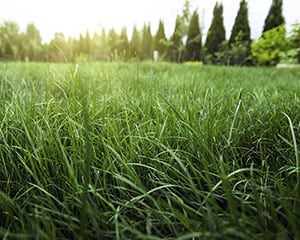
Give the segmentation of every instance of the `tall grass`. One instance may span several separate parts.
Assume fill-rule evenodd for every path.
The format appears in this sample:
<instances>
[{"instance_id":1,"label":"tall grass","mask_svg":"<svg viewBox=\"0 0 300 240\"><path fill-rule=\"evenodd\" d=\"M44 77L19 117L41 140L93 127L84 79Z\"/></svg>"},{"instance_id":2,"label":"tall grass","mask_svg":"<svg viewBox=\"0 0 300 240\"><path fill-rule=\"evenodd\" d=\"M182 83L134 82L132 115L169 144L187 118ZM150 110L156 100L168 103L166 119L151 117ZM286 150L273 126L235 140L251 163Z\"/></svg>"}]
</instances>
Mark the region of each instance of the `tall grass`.
<instances>
[{"instance_id":1,"label":"tall grass","mask_svg":"<svg viewBox=\"0 0 300 240\"><path fill-rule=\"evenodd\" d=\"M240 239L300 239L299 222L300 216L299 153L300 131L300 71L296 70L252 68L199 67L162 63L86 63L74 64L1 63L0 70L0 236L4 239Z\"/></svg>"}]
</instances>

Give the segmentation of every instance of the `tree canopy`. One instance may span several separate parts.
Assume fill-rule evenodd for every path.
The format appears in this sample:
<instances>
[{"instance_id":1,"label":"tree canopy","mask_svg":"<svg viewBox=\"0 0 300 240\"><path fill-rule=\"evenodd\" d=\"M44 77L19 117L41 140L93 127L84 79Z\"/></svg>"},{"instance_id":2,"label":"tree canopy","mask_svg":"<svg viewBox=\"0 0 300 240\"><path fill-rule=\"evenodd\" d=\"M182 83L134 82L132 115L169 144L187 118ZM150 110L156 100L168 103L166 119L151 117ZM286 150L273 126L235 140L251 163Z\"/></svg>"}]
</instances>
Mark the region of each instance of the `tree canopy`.
<instances>
[{"instance_id":1,"label":"tree canopy","mask_svg":"<svg viewBox=\"0 0 300 240\"><path fill-rule=\"evenodd\" d=\"M241 0L239 9L232 29L230 38L229 39L229 44L233 44L236 41L239 34L240 32L241 34L240 39L238 40L243 41L250 43L251 39L250 27L248 17L248 6L246 0Z\"/></svg>"},{"instance_id":2,"label":"tree canopy","mask_svg":"<svg viewBox=\"0 0 300 240\"><path fill-rule=\"evenodd\" d=\"M273 0L269 11L264 23L263 32L265 32L269 30L285 23L285 20L282 13L283 1L284 0Z\"/></svg>"},{"instance_id":3,"label":"tree canopy","mask_svg":"<svg viewBox=\"0 0 300 240\"><path fill-rule=\"evenodd\" d=\"M197 12L198 11L194 11L190 21L188 33L187 37L186 50L186 60L191 61L200 61L201 59L202 40L202 36L200 28L199 20L199 16Z\"/></svg>"},{"instance_id":4,"label":"tree canopy","mask_svg":"<svg viewBox=\"0 0 300 240\"><path fill-rule=\"evenodd\" d=\"M214 8L213 13L213 19L207 34L206 42L205 43L206 53L212 55L219 51L221 43L226 40L225 34L226 36L225 30L223 16L223 5L217 2Z\"/></svg>"}]
</instances>

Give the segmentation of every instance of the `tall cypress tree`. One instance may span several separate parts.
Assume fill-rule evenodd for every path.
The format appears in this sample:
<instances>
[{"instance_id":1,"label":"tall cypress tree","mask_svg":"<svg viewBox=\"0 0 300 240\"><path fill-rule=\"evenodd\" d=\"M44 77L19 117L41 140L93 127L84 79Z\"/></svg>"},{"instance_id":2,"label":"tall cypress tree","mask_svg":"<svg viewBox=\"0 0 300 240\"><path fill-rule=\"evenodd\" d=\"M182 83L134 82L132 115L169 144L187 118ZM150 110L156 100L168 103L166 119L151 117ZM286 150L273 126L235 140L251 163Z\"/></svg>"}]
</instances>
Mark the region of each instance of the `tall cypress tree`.
<instances>
[{"instance_id":1,"label":"tall cypress tree","mask_svg":"<svg viewBox=\"0 0 300 240\"><path fill-rule=\"evenodd\" d=\"M183 34L183 29L182 25L183 25L182 17L181 17L178 15L176 19L175 27L174 32L170 40L168 47L168 56L169 60L176 62L180 62L182 60L183 50L183 40L182 42Z\"/></svg>"},{"instance_id":2,"label":"tall cypress tree","mask_svg":"<svg viewBox=\"0 0 300 240\"><path fill-rule=\"evenodd\" d=\"M230 46L233 42L234 44L237 39L237 38L239 34L239 41L247 42L250 43L251 39L250 28L248 18L248 8L246 0L241 0L239 9L232 29L231 34L229 41Z\"/></svg>"},{"instance_id":3,"label":"tall cypress tree","mask_svg":"<svg viewBox=\"0 0 300 240\"><path fill-rule=\"evenodd\" d=\"M129 47L129 58L140 58L140 47L141 43L140 34L138 31L136 26L134 26L132 33L131 42L130 40Z\"/></svg>"},{"instance_id":4,"label":"tall cypress tree","mask_svg":"<svg viewBox=\"0 0 300 240\"><path fill-rule=\"evenodd\" d=\"M24 54L31 60L34 61L39 61L43 54L42 51L42 40L40 34L38 30L33 23L27 25L26 32L24 35L22 43L26 46Z\"/></svg>"},{"instance_id":5,"label":"tall cypress tree","mask_svg":"<svg viewBox=\"0 0 300 240\"><path fill-rule=\"evenodd\" d=\"M207 35L205 46L207 54L213 54L219 51L220 44L225 40L225 29L223 21L223 5L217 2L214 8L213 15L213 19Z\"/></svg>"},{"instance_id":6,"label":"tall cypress tree","mask_svg":"<svg viewBox=\"0 0 300 240\"><path fill-rule=\"evenodd\" d=\"M90 36L89 31L86 32L85 41L85 47L84 51L85 51L84 53L90 58L92 54L91 43L92 41Z\"/></svg>"},{"instance_id":7,"label":"tall cypress tree","mask_svg":"<svg viewBox=\"0 0 300 240\"><path fill-rule=\"evenodd\" d=\"M158 51L160 56L162 56L165 52L165 43L167 39L166 38L164 26L164 24L162 20L160 20L158 29L154 39L154 49Z\"/></svg>"},{"instance_id":8,"label":"tall cypress tree","mask_svg":"<svg viewBox=\"0 0 300 240\"><path fill-rule=\"evenodd\" d=\"M194 11L193 15L192 15L189 27L187 39L186 48L186 60L193 61L199 61L201 57L202 39L201 30L200 32L199 16L197 12L198 11Z\"/></svg>"},{"instance_id":9,"label":"tall cypress tree","mask_svg":"<svg viewBox=\"0 0 300 240\"><path fill-rule=\"evenodd\" d=\"M246 0L241 0L240 3L240 7L237 14L231 33L231 35L229 41L230 54L228 60L229 58L229 64L234 65L244 65L249 64L249 60L251 41L251 36L249 23L248 18L248 8Z\"/></svg>"},{"instance_id":10,"label":"tall cypress tree","mask_svg":"<svg viewBox=\"0 0 300 240\"><path fill-rule=\"evenodd\" d=\"M145 23L143 30L142 36L141 49L141 55L142 59L148 59L152 57L152 51L153 45L152 47L153 40L151 32L151 29L150 24L146 25Z\"/></svg>"},{"instance_id":11,"label":"tall cypress tree","mask_svg":"<svg viewBox=\"0 0 300 240\"><path fill-rule=\"evenodd\" d=\"M108 37L108 44L110 48L110 56L111 60L114 60L117 54L117 49L118 51L117 45L119 37L115 30L113 29L115 28L113 28L109 30Z\"/></svg>"},{"instance_id":12,"label":"tall cypress tree","mask_svg":"<svg viewBox=\"0 0 300 240\"><path fill-rule=\"evenodd\" d=\"M129 43L128 41L127 30L125 26L123 29L122 27L120 38L118 44L118 54L124 59L126 59L128 57L128 53Z\"/></svg>"},{"instance_id":13,"label":"tall cypress tree","mask_svg":"<svg viewBox=\"0 0 300 240\"><path fill-rule=\"evenodd\" d=\"M280 25L285 23L285 20L282 13L282 9L283 1L281 0L273 0L268 14L265 20L263 31L264 32L265 32Z\"/></svg>"},{"instance_id":14,"label":"tall cypress tree","mask_svg":"<svg viewBox=\"0 0 300 240\"><path fill-rule=\"evenodd\" d=\"M105 61L109 60L110 47L109 46L108 41L108 37L104 28L102 28L102 30L101 35L99 40L100 42L100 47L99 52L100 52L99 56L100 60Z\"/></svg>"}]
</instances>

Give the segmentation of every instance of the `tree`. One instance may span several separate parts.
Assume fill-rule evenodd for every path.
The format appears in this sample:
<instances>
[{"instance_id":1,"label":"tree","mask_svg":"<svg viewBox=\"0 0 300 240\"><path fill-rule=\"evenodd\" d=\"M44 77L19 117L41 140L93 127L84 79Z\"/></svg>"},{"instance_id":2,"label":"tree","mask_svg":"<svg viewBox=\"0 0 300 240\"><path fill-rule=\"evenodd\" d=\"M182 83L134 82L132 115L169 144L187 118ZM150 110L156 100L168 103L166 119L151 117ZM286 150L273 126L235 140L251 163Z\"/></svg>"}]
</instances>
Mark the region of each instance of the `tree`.
<instances>
[{"instance_id":1,"label":"tree","mask_svg":"<svg viewBox=\"0 0 300 240\"><path fill-rule=\"evenodd\" d=\"M234 43L236 40L239 34L240 34L239 39L239 40L243 41L248 42L250 43L251 39L250 32L250 27L248 19L248 8L246 0L241 0L239 9L232 29L230 39L229 38L229 43L230 45Z\"/></svg>"},{"instance_id":2,"label":"tree","mask_svg":"<svg viewBox=\"0 0 300 240\"><path fill-rule=\"evenodd\" d=\"M66 41L67 47L67 51L66 53L68 61L69 61L73 62L75 59L75 55L76 57L75 52L76 40L70 36L69 35L67 42Z\"/></svg>"},{"instance_id":3,"label":"tree","mask_svg":"<svg viewBox=\"0 0 300 240\"><path fill-rule=\"evenodd\" d=\"M93 56L94 60L99 61L105 61L109 60L109 51L107 41L106 33L104 28L102 28L101 32L101 36L96 33L94 33L93 40L94 49L93 50Z\"/></svg>"},{"instance_id":4,"label":"tree","mask_svg":"<svg viewBox=\"0 0 300 240\"><path fill-rule=\"evenodd\" d=\"M250 56L250 52L251 46L249 41L244 41L243 38L244 36L242 31L240 31L236 37L235 40L230 46L229 50L229 54L227 64L234 65L242 66L245 65L252 65L252 62Z\"/></svg>"},{"instance_id":5,"label":"tree","mask_svg":"<svg viewBox=\"0 0 300 240\"><path fill-rule=\"evenodd\" d=\"M107 38L105 29L103 27L101 34L100 41L100 45L99 47L100 51L99 56L99 60L105 61L109 60L109 51L108 38Z\"/></svg>"},{"instance_id":6,"label":"tree","mask_svg":"<svg viewBox=\"0 0 300 240\"><path fill-rule=\"evenodd\" d=\"M168 44L168 52L167 54L170 61L179 62L183 61L182 60L182 56L184 51L183 38L183 29L182 25L183 25L182 17L178 15L177 15L174 32Z\"/></svg>"},{"instance_id":7,"label":"tree","mask_svg":"<svg viewBox=\"0 0 300 240\"><path fill-rule=\"evenodd\" d=\"M49 48L49 56L51 61L60 62L68 61L67 56L67 43L65 39L64 34L60 32L56 32L58 33L55 33L54 38L50 43Z\"/></svg>"},{"instance_id":8,"label":"tree","mask_svg":"<svg viewBox=\"0 0 300 240\"><path fill-rule=\"evenodd\" d=\"M298 63L300 63L300 23L296 24L294 24L293 27L290 38L291 44L291 50L295 52L295 56L297 59Z\"/></svg>"},{"instance_id":9,"label":"tree","mask_svg":"<svg viewBox=\"0 0 300 240\"><path fill-rule=\"evenodd\" d=\"M92 54L92 41L88 30L86 33L85 39L84 43L85 41L84 53L89 57L87 58L91 58Z\"/></svg>"},{"instance_id":10,"label":"tree","mask_svg":"<svg viewBox=\"0 0 300 240\"><path fill-rule=\"evenodd\" d=\"M206 52L206 54L212 55L212 61L213 59L213 55L219 51L220 44L224 41L225 41L225 29L223 21L223 5L217 2L214 8L213 13L213 19L210 28L209 28L205 44Z\"/></svg>"},{"instance_id":11,"label":"tree","mask_svg":"<svg viewBox=\"0 0 300 240\"><path fill-rule=\"evenodd\" d=\"M292 29L291 30L288 34L287 41L287 47L286 51L280 53L280 62L287 64L295 64L300 63L300 23L297 23L292 25Z\"/></svg>"},{"instance_id":12,"label":"tree","mask_svg":"<svg viewBox=\"0 0 300 240\"><path fill-rule=\"evenodd\" d=\"M142 59L150 59L152 56L152 52L153 48L152 43L153 45L153 39L151 33L151 29L150 24L146 25L145 23L142 34L141 51L141 55Z\"/></svg>"},{"instance_id":13,"label":"tree","mask_svg":"<svg viewBox=\"0 0 300 240\"><path fill-rule=\"evenodd\" d=\"M191 61L200 61L201 57L202 39L199 22L199 16L197 12L198 11L194 11L193 15L192 15L189 27L187 39L186 48L186 60Z\"/></svg>"},{"instance_id":14,"label":"tree","mask_svg":"<svg viewBox=\"0 0 300 240\"><path fill-rule=\"evenodd\" d=\"M250 55L250 48L251 40L250 27L248 19L248 8L246 0L241 0L239 9L232 29L231 34L229 41L229 46L231 50L231 55L230 64L233 65L243 65L247 64L249 53Z\"/></svg>"},{"instance_id":15,"label":"tree","mask_svg":"<svg viewBox=\"0 0 300 240\"><path fill-rule=\"evenodd\" d=\"M185 4L184 2L181 18L181 25L183 37L187 35L188 33L191 16L191 15L190 6L191 8L190 0L185 0Z\"/></svg>"},{"instance_id":16,"label":"tree","mask_svg":"<svg viewBox=\"0 0 300 240\"><path fill-rule=\"evenodd\" d=\"M118 44L118 52L119 56L123 58L124 60L127 59L128 55L129 42L128 41L127 31L125 27L123 29L122 27L120 38Z\"/></svg>"},{"instance_id":17,"label":"tree","mask_svg":"<svg viewBox=\"0 0 300 240\"><path fill-rule=\"evenodd\" d=\"M272 29L265 32L259 40L252 45L251 51L253 60L259 65L274 66L280 61L280 53L286 51L287 49L287 44L285 27L284 25L280 25L280 26L273 28Z\"/></svg>"},{"instance_id":18,"label":"tree","mask_svg":"<svg viewBox=\"0 0 300 240\"><path fill-rule=\"evenodd\" d=\"M118 47L117 49L118 40L119 36L118 35L113 28L109 30L108 37L108 44L110 48L110 59L113 60L118 57Z\"/></svg>"},{"instance_id":19,"label":"tree","mask_svg":"<svg viewBox=\"0 0 300 240\"><path fill-rule=\"evenodd\" d=\"M140 46L141 42L140 35L138 31L136 26L134 26L132 33L131 42L130 40L129 47L129 57L132 58L140 58Z\"/></svg>"},{"instance_id":20,"label":"tree","mask_svg":"<svg viewBox=\"0 0 300 240\"><path fill-rule=\"evenodd\" d=\"M164 55L166 50L166 46L165 44L167 40L166 37L165 33L164 24L162 20L159 21L159 26L156 34L154 40L154 49L158 51L160 56L162 56Z\"/></svg>"},{"instance_id":21,"label":"tree","mask_svg":"<svg viewBox=\"0 0 300 240\"><path fill-rule=\"evenodd\" d=\"M15 60L15 53L12 45L10 41L5 41L4 44L4 57L7 59L11 60Z\"/></svg>"},{"instance_id":22,"label":"tree","mask_svg":"<svg viewBox=\"0 0 300 240\"><path fill-rule=\"evenodd\" d=\"M19 31L19 27L17 23L8 21L5 21L1 27L0 28L0 37L2 57L7 59L14 60L15 60L19 53L19 51L18 47L20 46L21 36L21 35Z\"/></svg>"},{"instance_id":23,"label":"tree","mask_svg":"<svg viewBox=\"0 0 300 240\"><path fill-rule=\"evenodd\" d=\"M42 40L40 34L38 30L33 23L31 23L27 25L27 27L26 32L23 37L23 41L24 53L22 53L20 54L32 61L39 61L42 59L43 51Z\"/></svg>"},{"instance_id":24,"label":"tree","mask_svg":"<svg viewBox=\"0 0 300 240\"><path fill-rule=\"evenodd\" d=\"M282 13L282 9L283 1L281 0L273 0L268 14L265 20L263 31L263 33L269 30L285 23L285 20Z\"/></svg>"}]
</instances>

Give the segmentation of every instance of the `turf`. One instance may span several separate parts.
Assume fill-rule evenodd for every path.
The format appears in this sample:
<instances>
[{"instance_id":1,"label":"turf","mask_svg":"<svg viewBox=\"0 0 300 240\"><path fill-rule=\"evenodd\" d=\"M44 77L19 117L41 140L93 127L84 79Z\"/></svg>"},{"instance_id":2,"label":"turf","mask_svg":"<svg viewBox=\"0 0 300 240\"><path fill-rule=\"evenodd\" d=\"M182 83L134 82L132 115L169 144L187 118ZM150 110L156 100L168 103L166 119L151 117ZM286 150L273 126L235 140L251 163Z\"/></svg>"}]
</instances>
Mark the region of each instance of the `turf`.
<instances>
[{"instance_id":1,"label":"turf","mask_svg":"<svg viewBox=\"0 0 300 240\"><path fill-rule=\"evenodd\" d=\"M0 63L0 237L5 239L233 239L300 239L300 182L299 153L300 131L300 70L294 69L220 67L146 62L116 63L82 63L76 64Z\"/></svg>"}]
</instances>

